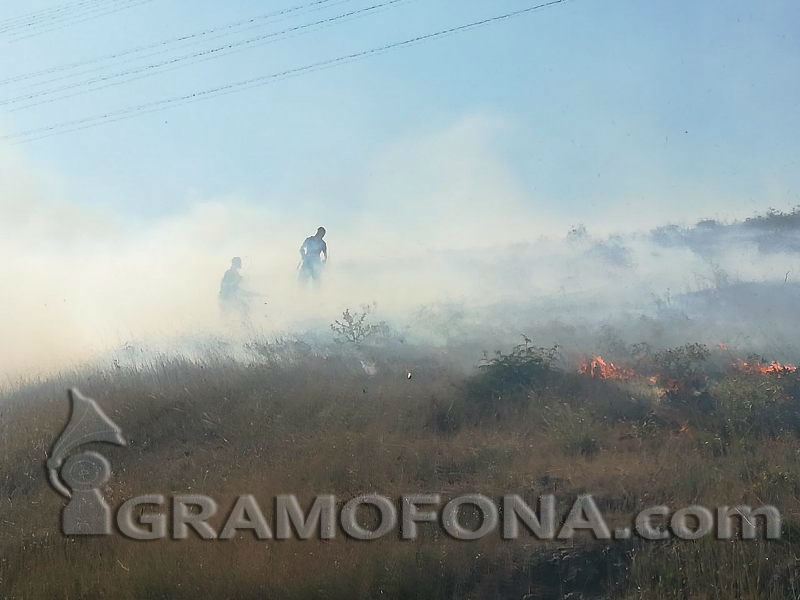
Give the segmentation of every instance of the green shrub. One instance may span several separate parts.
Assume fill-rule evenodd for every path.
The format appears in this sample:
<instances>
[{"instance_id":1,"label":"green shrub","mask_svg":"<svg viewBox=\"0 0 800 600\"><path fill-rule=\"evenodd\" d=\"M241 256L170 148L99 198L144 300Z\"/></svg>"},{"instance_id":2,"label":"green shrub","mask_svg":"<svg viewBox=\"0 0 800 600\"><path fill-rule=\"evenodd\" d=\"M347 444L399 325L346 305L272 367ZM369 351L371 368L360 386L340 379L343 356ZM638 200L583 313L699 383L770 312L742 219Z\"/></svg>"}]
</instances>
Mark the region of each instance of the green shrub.
<instances>
[{"instance_id":1,"label":"green shrub","mask_svg":"<svg viewBox=\"0 0 800 600\"><path fill-rule=\"evenodd\" d=\"M790 395L786 394L782 384L777 378L757 375L738 374L723 380L712 387L711 392L714 401L716 417L721 427L721 434L727 438L747 436L777 436L789 430L797 430L799 423L797 406Z\"/></svg>"},{"instance_id":2,"label":"green shrub","mask_svg":"<svg viewBox=\"0 0 800 600\"><path fill-rule=\"evenodd\" d=\"M705 409L709 407L708 403L707 386L708 378L704 369L710 353L705 344L691 343L679 347L662 350L652 355L652 369L659 384L666 389L665 397L670 403L680 405L693 404L698 407Z\"/></svg>"},{"instance_id":3,"label":"green shrub","mask_svg":"<svg viewBox=\"0 0 800 600\"><path fill-rule=\"evenodd\" d=\"M492 358L486 358L478 367L480 372L467 382L467 393L472 400L488 408L499 402L527 400L530 390L542 389L551 382L555 373L554 363L558 355L557 346L549 347L536 347L530 338L523 336L523 343L516 345L509 354L497 351Z\"/></svg>"}]
</instances>

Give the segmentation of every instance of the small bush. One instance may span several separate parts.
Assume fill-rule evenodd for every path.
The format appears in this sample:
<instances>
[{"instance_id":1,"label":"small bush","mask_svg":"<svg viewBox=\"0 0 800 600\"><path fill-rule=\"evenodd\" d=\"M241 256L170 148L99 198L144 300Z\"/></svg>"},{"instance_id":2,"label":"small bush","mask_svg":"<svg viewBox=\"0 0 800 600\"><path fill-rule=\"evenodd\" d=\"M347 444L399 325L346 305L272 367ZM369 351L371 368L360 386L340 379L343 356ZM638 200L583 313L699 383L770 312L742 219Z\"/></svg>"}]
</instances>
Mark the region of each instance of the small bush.
<instances>
[{"instance_id":1,"label":"small bush","mask_svg":"<svg viewBox=\"0 0 800 600\"><path fill-rule=\"evenodd\" d=\"M379 334L388 330L387 324L383 321L376 323L369 322L370 315L374 310L374 304L372 305L362 305L360 311L352 311L348 307L342 314L341 320L337 319L329 326L334 334L334 338L337 342L348 343L358 345Z\"/></svg>"},{"instance_id":2,"label":"small bush","mask_svg":"<svg viewBox=\"0 0 800 600\"><path fill-rule=\"evenodd\" d=\"M745 436L769 436L774 437L788 431L797 431L800 427L800 416L798 409L791 396L786 393L781 381L777 378L740 374L727 378L712 387L711 392L714 400L716 416L721 428L721 434L726 438Z\"/></svg>"},{"instance_id":3,"label":"small bush","mask_svg":"<svg viewBox=\"0 0 800 600\"><path fill-rule=\"evenodd\" d=\"M478 368L480 372L468 382L468 396L480 402L492 402L500 400L514 400L527 399L530 390L541 389L551 381L555 372L554 363L558 355L557 346L549 347L536 347L530 338L523 336L523 342L514 347L510 353L497 352L492 358L485 358Z\"/></svg>"},{"instance_id":4,"label":"small bush","mask_svg":"<svg viewBox=\"0 0 800 600\"><path fill-rule=\"evenodd\" d=\"M705 365L710 353L705 344L691 343L686 345L657 352L652 355L652 368L659 384L666 389L665 398L673 404L687 404L693 401L699 405L701 400L707 400L706 395L708 378L704 370Z\"/></svg>"}]
</instances>

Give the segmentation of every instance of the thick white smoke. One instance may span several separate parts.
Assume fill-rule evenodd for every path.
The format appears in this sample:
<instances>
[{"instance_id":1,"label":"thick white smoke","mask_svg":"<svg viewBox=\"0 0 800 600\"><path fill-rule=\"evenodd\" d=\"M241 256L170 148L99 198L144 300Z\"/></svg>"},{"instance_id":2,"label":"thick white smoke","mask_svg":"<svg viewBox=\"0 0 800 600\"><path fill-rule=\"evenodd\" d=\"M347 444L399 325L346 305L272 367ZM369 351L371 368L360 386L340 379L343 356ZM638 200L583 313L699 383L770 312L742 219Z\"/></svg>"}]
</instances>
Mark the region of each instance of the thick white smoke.
<instances>
[{"instance_id":1,"label":"thick white smoke","mask_svg":"<svg viewBox=\"0 0 800 600\"><path fill-rule=\"evenodd\" d=\"M225 331L217 306L218 284L233 255L243 257L246 287L262 295L251 300L252 323L259 331L274 332L330 322L346 307L376 301L383 317L402 320L422 305L446 301L467 307L497 307L497 319L513 322L515 305L523 311L532 305L571 306L576 318L601 319L620 310L651 305L654 299L694 291L732 280L780 281L787 272L800 274L800 262L793 251L765 253L752 240L732 238L704 254L685 244L662 244L652 234L627 230L620 222L620 235L596 235L592 224L568 234L570 219L558 220L547 202L524 190L493 145L493 133L504 125L492 119L473 118L421 139L402 140L376 156L366 167L357 187L319 191L320 205L294 210L293 198L209 198L181 212L143 222L61 195L59 180L26 165L18 152L0 148L0 241L3 293L0 302L0 372L9 377L44 372L81 361L133 339L168 339L177 335ZM299 245L321 225L327 226L331 259L321 291L299 289L296 270ZM554 314L540 314L542 322Z\"/></svg>"}]
</instances>

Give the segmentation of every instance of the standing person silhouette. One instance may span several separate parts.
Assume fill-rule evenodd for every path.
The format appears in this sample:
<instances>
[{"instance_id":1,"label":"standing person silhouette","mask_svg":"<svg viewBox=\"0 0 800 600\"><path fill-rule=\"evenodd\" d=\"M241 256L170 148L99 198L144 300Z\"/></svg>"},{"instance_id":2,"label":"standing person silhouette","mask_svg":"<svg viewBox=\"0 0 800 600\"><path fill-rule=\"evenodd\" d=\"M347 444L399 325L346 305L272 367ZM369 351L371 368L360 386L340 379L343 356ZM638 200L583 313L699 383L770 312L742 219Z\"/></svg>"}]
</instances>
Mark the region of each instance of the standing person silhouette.
<instances>
[{"instance_id":1,"label":"standing person silhouette","mask_svg":"<svg viewBox=\"0 0 800 600\"><path fill-rule=\"evenodd\" d=\"M242 265L242 261L240 257L234 257L231 261L231 266L225 273L222 279L218 296L221 310L223 317L228 320L235 320L244 325L249 324L249 306L246 299L248 293L242 289L242 276L240 272Z\"/></svg>"},{"instance_id":2,"label":"standing person silhouette","mask_svg":"<svg viewBox=\"0 0 800 600\"><path fill-rule=\"evenodd\" d=\"M300 249L301 260L299 265L300 273L300 281L304 283L310 281L315 285L319 284L323 268L328 260L328 254L327 245L323 238L326 233L325 227L319 227L315 235L305 239Z\"/></svg>"}]
</instances>

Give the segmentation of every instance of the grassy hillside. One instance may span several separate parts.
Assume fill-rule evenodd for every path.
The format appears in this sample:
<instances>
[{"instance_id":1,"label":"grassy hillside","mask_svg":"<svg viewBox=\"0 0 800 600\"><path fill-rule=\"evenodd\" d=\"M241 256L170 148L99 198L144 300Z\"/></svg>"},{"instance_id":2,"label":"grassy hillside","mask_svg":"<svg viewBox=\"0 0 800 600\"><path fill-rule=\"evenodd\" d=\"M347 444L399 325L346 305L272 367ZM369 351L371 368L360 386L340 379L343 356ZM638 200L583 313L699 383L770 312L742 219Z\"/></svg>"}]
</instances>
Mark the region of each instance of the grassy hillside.
<instances>
[{"instance_id":1,"label":"grassy hillside","mask_svg":"<svg viewBox=\"0 0 800 600\"><path fill-rule=\"evenodd\" d=\"M466 372L440 351L403 344L310 346L300 342L257 342L258 359L238 362L217 354L200 361L166 355L132 367L90 368L13 388L1 398L0 473L0 594L5 598L453 598L763 599L796 598L800 592L796 550L800 535L800 380L796 372L734 368L696 344L659 352L640 347L619 350L628 371L618 378L557 367L557 351L525 343ZM434 525L421 525L422 535L414 542L391 535L374 542L351 541L340 533L331 541L259 541L247 532L230 541L130 541L121 536L64 538L58 527L64 499L48 487L42 462L68 417L67 388L75 386L96 400L127 436L128 448L98 445L115 469L104 495L112 506L140 493L202 493L216 498L222 510L211 522L219 529L237 494L253 493L269 513L273 496L295 492L303 501L327 492L342 500L373 491L393 498L405 493L440 493L446 499L475 491L493 497L516 492L531 502L540 494L555 493L562 515L578 494L592 493L611 527L630 525L633 514L649 506L775 504L784 516L784 535L779 541L596 541L584 535L572 541L502 540L498 532L476 542L453 541Z\"/></svg>"}]
</instances>

